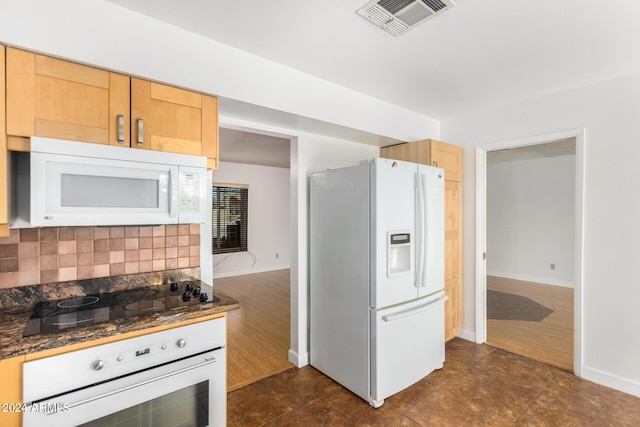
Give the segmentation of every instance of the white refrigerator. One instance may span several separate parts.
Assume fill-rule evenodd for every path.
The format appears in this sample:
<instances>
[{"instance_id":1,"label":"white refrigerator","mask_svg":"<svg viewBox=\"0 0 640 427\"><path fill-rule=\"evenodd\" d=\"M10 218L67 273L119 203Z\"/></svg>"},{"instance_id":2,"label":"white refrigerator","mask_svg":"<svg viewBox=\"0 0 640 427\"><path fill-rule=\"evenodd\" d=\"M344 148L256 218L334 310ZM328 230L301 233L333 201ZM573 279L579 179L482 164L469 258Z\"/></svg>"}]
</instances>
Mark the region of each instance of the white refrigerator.
<instances>
[{"instance_id":1,"label":"white refrigerator","mask_svg":"<svg viewBox=\"0 0 640 427\"><path fill-rule=\"evenodd\" d=\"M380 407L386 398L415 383L443 365L445 355L444 342L444 243L444 169L407 162L376 158L357 166L312 173L310 186L310 364L374 406Z\"/></svg>"}]
</instances>

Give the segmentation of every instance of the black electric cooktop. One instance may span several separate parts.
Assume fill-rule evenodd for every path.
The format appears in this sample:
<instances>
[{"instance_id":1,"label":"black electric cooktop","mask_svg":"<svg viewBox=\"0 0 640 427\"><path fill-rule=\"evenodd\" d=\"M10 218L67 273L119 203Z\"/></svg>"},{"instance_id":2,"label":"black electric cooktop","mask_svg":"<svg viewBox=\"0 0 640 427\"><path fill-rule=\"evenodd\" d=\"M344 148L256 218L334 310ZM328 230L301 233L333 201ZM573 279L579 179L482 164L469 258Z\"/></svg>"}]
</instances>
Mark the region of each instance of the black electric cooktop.
<instances>
[{"instance_id":1,"label":"black electric cooktop","mask_svg":"<svg viewBox=\"0 0 640 427\"><path fill-rule=\"evenodd\" d=\"M202 292L200 280L169 283L163 285L127 290L110 293L103 293L61 300L40 302L35 305L32 315L23 334L25 337L35 335L53 333L75 328L132 317L168 312L187 307L218 301L218 297Z\"/></svg>"}]
</instances>

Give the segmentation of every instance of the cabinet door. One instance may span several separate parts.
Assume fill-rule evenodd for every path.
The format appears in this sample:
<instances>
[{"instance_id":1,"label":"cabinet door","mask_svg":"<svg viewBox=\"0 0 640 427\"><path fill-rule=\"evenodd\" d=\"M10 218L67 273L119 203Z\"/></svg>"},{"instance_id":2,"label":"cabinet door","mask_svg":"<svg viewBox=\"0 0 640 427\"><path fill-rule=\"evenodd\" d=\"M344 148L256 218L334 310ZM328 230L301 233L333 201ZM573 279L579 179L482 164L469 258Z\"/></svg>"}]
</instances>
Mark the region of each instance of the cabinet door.
<instances>
[{"instance_id":1,"label":"cabinet door","mask_svg":"<svg viewBox=\"0 0 640 427\"><path fill-rule=\"evenodd\" d=\"M390 146L381 148L380 153L380 157L423 164L430 165L429 158L429 140L420 140L422 141L417 141Z\"/></svg>"},{"instance_id":2,"label":"cabinet door","mask_svg":"<svg viewBox=\"0 0 640 427\"><path fill-rule=\"evenodd\" d=\"M97 69L14 49L8 48L6 53L7 105L7 134L26 137L38 136L95 143L129 146L129 77Z\"/></svg>"},{"instance_id":3,"label":"cabinet door","mask_svg":"<svg viewBox=\"0 0 640 427\"><path fill-rule=\"evenodd\" d=\"M462 229L461 225L462 219L462 182L445 181L445 295L449 296L445 304L445 339L449 340L462 331L462 297L461 293L462 283Z\"/></svg>"},{"instance_id":4,"label":"cabinet door","mask_svg":"<svg viewBox=\"0 0 640 427\"><path fill-rule=\"evenodd\" d=\"M22 366L25 360L24 356L0 360L0 403L8 406L0 408L0 425L8 427L19 427L21 424L21 409L20 405L22 402Z\"/></svg>"},{"instance_id":5,"label":"cabinet door","mask_svg":"<svg viewBox=\"0 0 640 427\"><path fill-rule=\"evenodd\" d=\"M0 237L8 237L9 232L8 227L8 187L6 170L7 170L7 144L5 121L5 46L0 46L0 171L3 171L0 174Z\"/></svg>"},{"instance_id":6,"label":"cabinet door","mask_svg":"<svg viewBox=\"0 0 640 427\"><path fill-rule=\"evenodd\" d=\"M452 181L462 182L462 148L460 147L434 140L430 140L430 154L429 156L431 165L445 169L445 180Z\"/></svg>"},{"instance_id":7,"label":"cabinet door","mask_svg":"<svg viewBox=\"0 0 640 427\"><path fill-rule=\"evenodd\" d=\"M212 97L139 79L131 78L132 102L132 146L145 149L203 156L218 160L218 144L217 99Z\"/></svg>"}]
</instances>

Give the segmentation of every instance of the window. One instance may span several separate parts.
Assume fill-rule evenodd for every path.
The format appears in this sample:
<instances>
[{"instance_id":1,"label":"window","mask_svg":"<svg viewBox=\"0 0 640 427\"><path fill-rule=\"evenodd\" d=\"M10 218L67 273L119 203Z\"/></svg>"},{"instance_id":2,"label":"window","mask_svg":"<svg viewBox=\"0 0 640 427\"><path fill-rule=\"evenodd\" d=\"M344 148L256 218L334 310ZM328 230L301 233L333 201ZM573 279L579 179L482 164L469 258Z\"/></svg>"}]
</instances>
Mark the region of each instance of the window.
<instances>
[{"instance_id":1,"label":"window","mask_svg":"<svg viewBox=\"0 0 640 427\"><path fill-rule=\"evenodd\" d=\"M213 254L247 251L248 198L248 188L246 185L224 184L215 184L212 188L212 240Z\"/></svg>"}]
</instances>

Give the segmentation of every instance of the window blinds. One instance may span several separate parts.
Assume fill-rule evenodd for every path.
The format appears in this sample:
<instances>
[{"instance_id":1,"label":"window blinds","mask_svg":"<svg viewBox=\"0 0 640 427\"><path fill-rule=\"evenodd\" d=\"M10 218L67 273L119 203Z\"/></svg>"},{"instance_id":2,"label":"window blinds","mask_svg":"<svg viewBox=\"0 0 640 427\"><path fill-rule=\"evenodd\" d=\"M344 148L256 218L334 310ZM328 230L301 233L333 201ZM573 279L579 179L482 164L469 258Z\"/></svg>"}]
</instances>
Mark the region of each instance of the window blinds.
<instances>
[{"instance_id":1,"label":"window blinds","mask_svg":"<svg viewBox=\"0 0 640 427\"><path fill-rule=\"evenodd\" d=\"M235 187L229 186L212 186L212 234L213 254L247 251L248 200L248 188Z\"/></svg>"}]
</instances>

